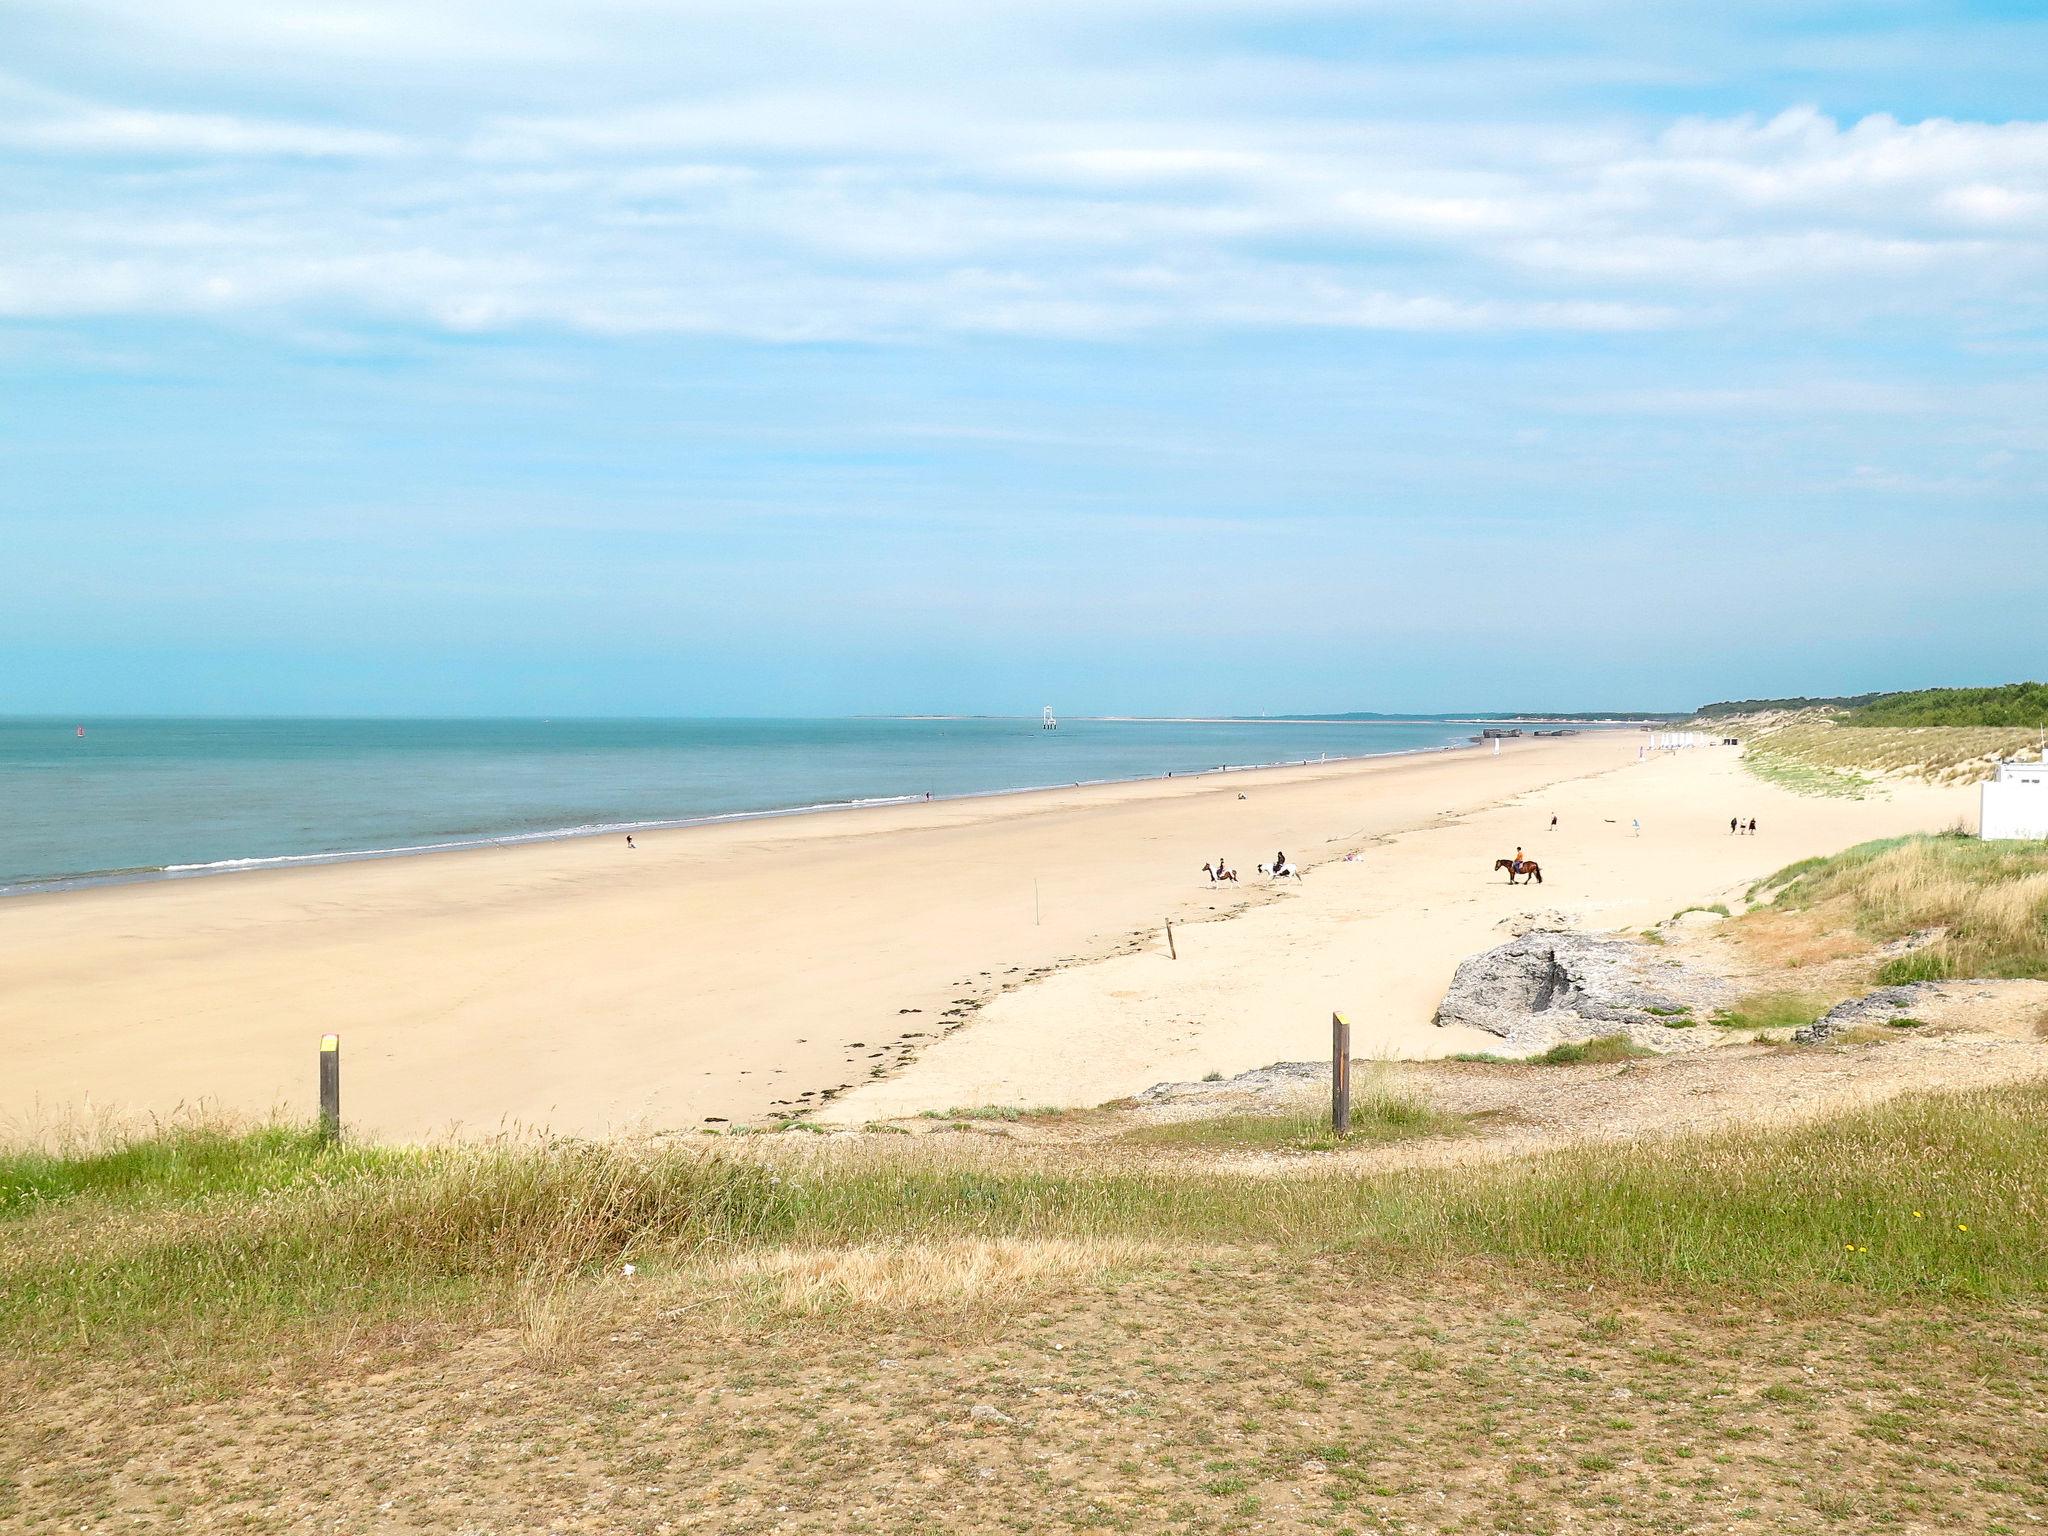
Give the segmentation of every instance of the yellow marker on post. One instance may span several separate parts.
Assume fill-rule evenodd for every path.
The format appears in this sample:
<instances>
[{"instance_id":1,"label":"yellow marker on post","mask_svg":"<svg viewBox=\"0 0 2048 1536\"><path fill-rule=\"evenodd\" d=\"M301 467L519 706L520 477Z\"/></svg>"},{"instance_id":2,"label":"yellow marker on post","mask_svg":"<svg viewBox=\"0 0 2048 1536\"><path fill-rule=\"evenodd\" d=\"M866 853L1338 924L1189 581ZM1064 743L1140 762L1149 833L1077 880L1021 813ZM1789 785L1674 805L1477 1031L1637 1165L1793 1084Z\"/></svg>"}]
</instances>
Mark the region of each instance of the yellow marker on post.
<instances>
[{"instance_id":1,"label":"yellow marker on post","mask_svg":"<svg viewBox=\"0 0 2048 1536\"><path fill-rule=\"evenodd\" d=\"M341 1125L340 1116L339 1034L329 1033L321 1037L319 1063L319 1122L320 1136L323 1142L333 1142L339 1138Z\"/></svg>"}]
</instances>

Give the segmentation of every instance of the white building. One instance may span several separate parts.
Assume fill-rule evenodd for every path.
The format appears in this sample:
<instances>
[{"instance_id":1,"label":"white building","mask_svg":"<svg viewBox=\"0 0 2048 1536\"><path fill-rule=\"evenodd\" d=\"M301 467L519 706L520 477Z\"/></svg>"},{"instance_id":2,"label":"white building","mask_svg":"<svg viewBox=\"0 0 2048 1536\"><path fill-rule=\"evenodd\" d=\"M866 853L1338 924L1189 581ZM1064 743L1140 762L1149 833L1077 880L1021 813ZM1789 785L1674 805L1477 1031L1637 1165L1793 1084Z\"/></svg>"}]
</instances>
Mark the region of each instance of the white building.
<instances>
[{"instance_id":1,"label":"white building","mask_svg":"<svg viewBox=\"0 0 2048 1536\"><path fill-rule=\"evenodd\" d=\"M2008 761L2000 763L1996 776L1982 785L1980 836L1986 840L2048 839L2048 763Z\"/></svg>"}]
</instances>

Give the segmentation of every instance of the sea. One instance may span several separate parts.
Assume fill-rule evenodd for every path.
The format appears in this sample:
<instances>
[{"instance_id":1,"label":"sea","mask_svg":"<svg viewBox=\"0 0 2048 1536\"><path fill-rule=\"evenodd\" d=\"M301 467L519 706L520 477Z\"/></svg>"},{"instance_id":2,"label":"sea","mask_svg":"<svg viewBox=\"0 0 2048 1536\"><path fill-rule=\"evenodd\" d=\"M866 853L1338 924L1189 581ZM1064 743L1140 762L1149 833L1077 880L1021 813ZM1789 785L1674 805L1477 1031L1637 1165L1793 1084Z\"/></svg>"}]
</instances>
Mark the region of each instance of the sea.
<instances>
[{"instance_id":1,"label":"sea","mask_svg":"<svg viewBox=\"0 0 2048 1536\"><path fill-rule=\"evenodd\" d=\"M1066 719L1047 731L1039 718L741 719L36 719L0 717L0 895L114 881L183 878L233 871L664 827L738 818L1307 761L1437 750L1468 742L1479 729L1473 721L1222 721Z\"/></svg>"}]
</instances>

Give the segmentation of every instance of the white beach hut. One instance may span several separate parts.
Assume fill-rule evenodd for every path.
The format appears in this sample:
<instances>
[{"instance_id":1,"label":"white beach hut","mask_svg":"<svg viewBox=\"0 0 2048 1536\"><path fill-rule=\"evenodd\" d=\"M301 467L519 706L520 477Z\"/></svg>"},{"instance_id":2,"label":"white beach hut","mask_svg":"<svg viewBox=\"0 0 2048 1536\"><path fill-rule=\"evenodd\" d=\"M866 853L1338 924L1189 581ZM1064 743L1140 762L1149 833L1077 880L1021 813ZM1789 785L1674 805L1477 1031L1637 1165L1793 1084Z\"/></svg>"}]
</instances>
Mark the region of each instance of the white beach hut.
<instances>
[{"instance_id":1,"label":"white beach hut","mask_svg":"<svg viewBox=\"0 0 2048 1536\"><path fill-rule=\"evenodd\" d=\"M1982 785L1980 816L1980 837L1986 840L2025 840L2048 839L2048 762L2025 763L2015 760L2000 763L1995 777Z\"/></svg>"}]
</instances>

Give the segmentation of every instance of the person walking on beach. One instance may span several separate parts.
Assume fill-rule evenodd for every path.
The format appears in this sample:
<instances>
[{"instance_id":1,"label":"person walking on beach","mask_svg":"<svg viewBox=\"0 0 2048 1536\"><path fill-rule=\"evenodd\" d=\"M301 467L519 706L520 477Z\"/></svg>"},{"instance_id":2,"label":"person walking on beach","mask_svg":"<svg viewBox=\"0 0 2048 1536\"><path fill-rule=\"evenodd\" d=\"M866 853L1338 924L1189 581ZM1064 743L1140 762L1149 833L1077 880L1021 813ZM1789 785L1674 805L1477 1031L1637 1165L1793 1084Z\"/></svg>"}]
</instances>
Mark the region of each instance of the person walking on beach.
<instances>
[{"instance_id":1,"label":"person walking on beach","mask_svg":"<svg viewBox=\"0 0 2048 1536\"><path fill-rule=\"evenodd\" d=\"M1735 835L1739 831L1740 825L1738 818L1731 818L1729 825L1731 835Z\"/></svg>"},{"instance_id":2,"label":"person walking on beach","mask_svg":"<svg viewBox=\"0 0 2048 1536\"><path fill-rule=\"evenodd\" d=\"M1748 826L1748 831L1749 835L1755 835L1757 831L1757 823L1756 819L1752 817L1749 821Z\"/></svg>"},{"instance_id":3,"label":"person walking on beach","mask_svg":"<svg viewBox=\"0 0 2048 1536\"><path fill-rule=\"evenodd\" d=\"M625 837L626 848L630 851L637 851L635 842L632 834L628 833Z\"/></svg>"},{"instance_id":4,"label":"person walking on beach","mask_svg":"<svg viewBox=\"0 0 2048 1536\"><path fill-rule=\"evenodd\" d=\"M1558 826L1558 815L1554 812L1549 823L1549 830L1556 831Z\"/></svg>"},{"instance_id":5,"label":"person walking on beach","mask_svg":"<svg viewBox=\"0 0 2048 1536\"><path fill-rule=\"evenodd\" d=\"M1639 837L1641 829L1639 819L1632 817L1632 831L1633 835Z\"/></svg>"}]
</instances>

